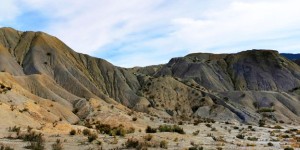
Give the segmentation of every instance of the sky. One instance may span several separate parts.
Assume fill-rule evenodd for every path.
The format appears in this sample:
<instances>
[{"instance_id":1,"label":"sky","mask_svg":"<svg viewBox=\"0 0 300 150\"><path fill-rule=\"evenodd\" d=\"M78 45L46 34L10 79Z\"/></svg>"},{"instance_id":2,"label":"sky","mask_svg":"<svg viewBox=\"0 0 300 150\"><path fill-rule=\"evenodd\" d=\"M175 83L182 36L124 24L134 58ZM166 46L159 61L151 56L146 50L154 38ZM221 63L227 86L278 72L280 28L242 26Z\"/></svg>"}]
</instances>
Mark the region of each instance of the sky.
<instances>
[{"instance_id":1,"label":"sky","mask_svg":"<svg viewBox=\"0 0 300 150\"><path fill-rule=\"evenodd\" d=\"M53 0L2 0L0 7L0 27L11 27L23 31L42 31L57 37L64 42L74 50L78 52L105 59L115 65L124 67L145 66L166 63L173 57L179 57L184 56L190 53L202 52L219 53L233 53L245 50L254 49L274 49L284 53L300 53L300 0L61 0L57 1Z\"/></svg>"}]
</instances>

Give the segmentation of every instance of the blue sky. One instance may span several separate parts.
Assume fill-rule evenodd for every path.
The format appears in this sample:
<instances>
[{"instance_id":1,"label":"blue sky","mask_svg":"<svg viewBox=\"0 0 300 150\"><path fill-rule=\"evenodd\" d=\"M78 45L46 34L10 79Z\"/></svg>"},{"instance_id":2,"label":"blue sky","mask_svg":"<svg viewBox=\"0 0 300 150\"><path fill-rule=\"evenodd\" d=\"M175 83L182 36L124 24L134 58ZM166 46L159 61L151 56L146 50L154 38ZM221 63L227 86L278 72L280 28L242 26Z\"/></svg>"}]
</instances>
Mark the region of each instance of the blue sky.
<instances>
[{"instance_id":1,"label":"blue sky","mask_svg":"<svg viewBox=\"0 0 300 150\"><path fill-rule=\"evenodd\" d=\"M12 27L19 30L26 31L30 30L46 32L59 38L77 52L83 53L106 59L115 65L126 67L141 66L159 64L168 62L170 58L174 57L183 56L189 53L200 52L223 53L232 53L249 49L275 49L281 52L296 53L300 52L300 1L298 0L171 0L80 0L81 1L67 0L54 1L52 0L4 0L0 6L0 27Z\"/></svg>"}]
</instances>

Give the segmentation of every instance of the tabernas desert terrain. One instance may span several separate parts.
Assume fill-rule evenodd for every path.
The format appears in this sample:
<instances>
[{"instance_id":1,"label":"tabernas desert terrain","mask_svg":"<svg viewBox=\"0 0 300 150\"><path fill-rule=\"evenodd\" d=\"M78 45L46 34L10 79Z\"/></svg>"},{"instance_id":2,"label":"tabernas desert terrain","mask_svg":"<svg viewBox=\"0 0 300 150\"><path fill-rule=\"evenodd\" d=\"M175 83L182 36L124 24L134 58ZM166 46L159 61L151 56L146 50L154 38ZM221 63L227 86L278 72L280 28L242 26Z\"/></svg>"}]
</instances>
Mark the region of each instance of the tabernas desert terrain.
<instances>
[{"instance_id":1,"label":"tabernas desert terrain","mask_svg":"<svg viewBox=\"0 0 300 150\"><path fill-rule=\"evenodd\" d=\"M48 149L58 150L63 149L79 150L98 149L186 149L194 150L207 149L263 149L267 150L280 149L300 149L300 72L299 59L290 57L295 55L281 54L273 50L248 50L233 54L220 54L196 53L177 58L173 58L166 64L145 67L125 68L116 66L102 59L78 53L74 51L57 38L42 32L27 32L17 31L11 28L0 28L0 137L1 149L5 150L16 149L33 149L37 150Z\"/></svg>"}]
</instances>

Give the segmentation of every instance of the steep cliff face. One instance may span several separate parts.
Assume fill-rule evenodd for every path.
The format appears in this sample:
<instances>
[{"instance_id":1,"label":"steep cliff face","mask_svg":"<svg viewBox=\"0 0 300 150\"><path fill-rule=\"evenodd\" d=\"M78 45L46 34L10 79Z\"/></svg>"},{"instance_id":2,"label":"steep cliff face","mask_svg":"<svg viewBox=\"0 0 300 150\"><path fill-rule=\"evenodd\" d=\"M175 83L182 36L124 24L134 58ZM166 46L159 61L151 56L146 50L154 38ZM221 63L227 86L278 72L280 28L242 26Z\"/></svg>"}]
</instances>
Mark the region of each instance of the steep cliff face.
<instances>
[{"instance_id":1,"label":"steep cliff face","mask_svg":"<svg viewBox=\"0 0 300 150\"><path fill-rule=\"evenodd\" d=\"M300 95L298 89L300 85L300 66L280 55L276 51L266 50L253 50L232 54L219 54L197 53L178 58L173 58L166 64L145 67L127 68L116 67L105 60L77 53L58 39L45 33L39 32L22 32L9 28L0 28L0 83L8 86L13 89L7 92L14 97L12 102L18 102L19 97L24 103L14 103L25 108L25 102L45 102L38 107L48 109L52 102L57 104L54 112L38 112L45 118L52 121L64 116L68 122L73 123L81 119L92 116L93 109L90 100L112 103L120 103L130 108L141 111L164 118L185 119L198 118L210 118L223 121L234 121L252 123L256 123L261 119L267 118L272 121L300 122L300 113L298 109L300 105ZM11 98L5 94L0 94L1 100L6 101L7 105L11 105Z\"/></svg>"}]
</instances>

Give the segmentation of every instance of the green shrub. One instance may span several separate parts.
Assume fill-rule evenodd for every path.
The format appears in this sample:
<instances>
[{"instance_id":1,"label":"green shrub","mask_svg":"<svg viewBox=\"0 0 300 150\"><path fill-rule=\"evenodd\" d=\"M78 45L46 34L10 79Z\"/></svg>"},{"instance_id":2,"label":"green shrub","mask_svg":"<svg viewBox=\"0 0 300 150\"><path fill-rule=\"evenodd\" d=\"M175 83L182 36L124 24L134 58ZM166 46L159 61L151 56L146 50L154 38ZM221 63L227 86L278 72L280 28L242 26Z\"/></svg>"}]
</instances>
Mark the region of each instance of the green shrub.
<instances>
[{"instance_id":1,"label":"green shrub","mask_svg":"<svg viewBox=\"0 0 300 150\"><path fill-rule=\"evenodd\" d=\"M160 125L158 129L160 132L176 132L180 134L185 134L184 130L180 127L177 125L172 125L174 126L170 125Z\"/></svg>"},{"instance_id":2,"label":"green shrub","mask_svg":"<svg viewBox=\"0 0 300 150\"><path fill-rule=\"evenodd\" d=\"M285 150L295 150L293 148L289 147L285 148L283 149Z\"/></svg>"}]
</instances>

